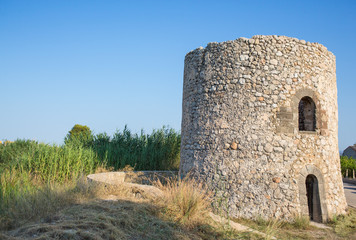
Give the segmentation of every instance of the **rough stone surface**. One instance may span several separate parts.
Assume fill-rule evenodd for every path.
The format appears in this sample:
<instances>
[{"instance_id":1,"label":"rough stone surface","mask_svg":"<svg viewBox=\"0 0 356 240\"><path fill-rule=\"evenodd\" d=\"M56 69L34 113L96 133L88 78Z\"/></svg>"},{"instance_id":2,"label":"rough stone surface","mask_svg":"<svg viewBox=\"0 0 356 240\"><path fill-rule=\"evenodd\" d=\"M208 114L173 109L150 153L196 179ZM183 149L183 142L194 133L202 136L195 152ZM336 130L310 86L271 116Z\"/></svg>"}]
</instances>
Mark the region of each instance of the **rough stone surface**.
<instances>
[{"instance_id":1,"label":"rough stone surface","mask_svg":"<svg viewBox=\"0 0 356 240\"><path fill-rule=\"evenodd\" d=\"M182 136L180 173L183 177L189 172L203 180L214 192L218 202L222 202L229 214L235 217L253 218L258 216L290 219L297 214L308 215L308 210L305 181L308 174L313 174L318 180L323 222L335 214L345 213L346 204L341 177L338 148L338 124L337 93L334 55L320 44L283 36L255 36L251 39L241 38L236 40L219 43L209 43L206 48L199 48L188 53L185 58L183 101ZM303 97L310 97L315 103L316 131L299 131L298 104ZM236 149L234 143L239 143Z\"/></svg>"}]
</instances>

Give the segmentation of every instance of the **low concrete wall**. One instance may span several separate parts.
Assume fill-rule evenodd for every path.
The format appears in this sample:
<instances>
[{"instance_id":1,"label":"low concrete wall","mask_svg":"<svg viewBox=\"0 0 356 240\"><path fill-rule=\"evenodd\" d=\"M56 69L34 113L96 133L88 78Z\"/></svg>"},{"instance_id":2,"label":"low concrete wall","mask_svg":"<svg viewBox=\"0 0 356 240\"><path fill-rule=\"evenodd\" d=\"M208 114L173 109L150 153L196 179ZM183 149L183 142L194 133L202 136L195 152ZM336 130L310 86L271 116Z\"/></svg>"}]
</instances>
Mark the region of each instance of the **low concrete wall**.
<instances>
[{"instance_id":1,"label":"low concrete wall","mask_svg":"<svg viewBox=\"0 0 356 240\"><path fill-rule=\"evenodd\" d=\"M139 172L109 172L93 174L88 175L87 178L90 183L100 184L104 184L105 187L109 185L114 186L121 185L126 187L131 190L132 194L133 194L137 197L146 198L153 198L162 197L163 192L155 186L149 186L153 181L160 180L161 182L165 182L169 179L177 177L178 172L162 171L143 171Z\"/></svg>"},{"instance_id":2,"label":"low concrete wall","mask_svg":"<svg viewBox=\"0 0 356 240\"><path fill-rule=\"evenodd\" d=\"M116 185L124 183L126 174L125 172L104 172L106 173L102 173L92 174L88 175L87 178L89 182L99 182L109 184Z\"/></svg>"},{"instance_id":3,"label":"low concrete wall","mask_svg":"<svg viewBox=\"0 0 356 240\"><path fill-rule=\"evenodd\" d=\"M158 180L162 182L166 182L167 180L176 178L178 175L178 171L135 171L131 172L107 172L103 173L91 174L87 176L88 181L93 181L98 182L115 185L121 184L125 182L129 183L133 183L149 185L153 182Z\"/></svg>"}]
</instances>

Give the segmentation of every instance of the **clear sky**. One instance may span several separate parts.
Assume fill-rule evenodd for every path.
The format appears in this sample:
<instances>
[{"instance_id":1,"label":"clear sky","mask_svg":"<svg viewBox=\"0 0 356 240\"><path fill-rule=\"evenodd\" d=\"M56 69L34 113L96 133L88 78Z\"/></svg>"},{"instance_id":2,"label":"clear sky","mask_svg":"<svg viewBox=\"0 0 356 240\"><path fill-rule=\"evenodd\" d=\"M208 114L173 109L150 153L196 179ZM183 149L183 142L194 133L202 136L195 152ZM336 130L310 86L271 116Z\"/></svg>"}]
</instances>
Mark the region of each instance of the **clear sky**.
<instances>
[{"instance_id":1,"label":"clear sky","mask_svg":"<svg viewBox=\"0 0 356 240\"><path fill-rule=\"evenodd\" d=\"M166 124L180 131L184 56L191 50L211 42L218 42L256 35L285 35L323 44L336 55L337 66L339 116L339 146L341 150L356 142L356 1L300 1L256 1L181 1L118 1L62 0L58 1L38 0L34 1L0 0L0 140L14 140L18 138L33 139L49 143L62 143L67 132L77 123L89 126L95 133L106 132L111 135L118 129L122 129L126 123L133 132L139 132L143 128L147 133Z\"/></svg>"}]
</instances>

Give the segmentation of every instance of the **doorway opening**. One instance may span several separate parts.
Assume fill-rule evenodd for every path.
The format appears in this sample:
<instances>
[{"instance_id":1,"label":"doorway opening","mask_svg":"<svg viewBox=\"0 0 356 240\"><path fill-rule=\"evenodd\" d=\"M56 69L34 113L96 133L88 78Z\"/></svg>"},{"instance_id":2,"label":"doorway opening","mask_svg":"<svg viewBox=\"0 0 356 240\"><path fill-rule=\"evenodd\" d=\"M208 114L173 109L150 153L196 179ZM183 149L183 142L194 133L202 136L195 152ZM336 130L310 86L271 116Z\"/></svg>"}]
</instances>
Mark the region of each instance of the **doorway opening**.
<instances>
[{"instance_id":1,"label":"doorway opening","mask_svg":"<svg viewBox=\"0 0 356 240\"><path fill-rule=\"evenodd\" d=\"M318 181L316 177L311 174L307 176L306 181L305 180L306 185L309 214L310 220L317 222L322 222L322 216L319 191Z\"/></svg>"}]
</instances>

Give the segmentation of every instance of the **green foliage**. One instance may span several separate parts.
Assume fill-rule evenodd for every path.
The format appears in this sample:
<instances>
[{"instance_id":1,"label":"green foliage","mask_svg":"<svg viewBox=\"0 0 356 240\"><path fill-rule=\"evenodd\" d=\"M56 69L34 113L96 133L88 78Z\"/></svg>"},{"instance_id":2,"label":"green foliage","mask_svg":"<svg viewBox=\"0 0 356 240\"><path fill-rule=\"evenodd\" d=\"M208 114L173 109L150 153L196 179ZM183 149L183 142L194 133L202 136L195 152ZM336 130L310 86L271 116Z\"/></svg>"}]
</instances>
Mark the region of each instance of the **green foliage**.
<instances>
[{"instance_id":1,"label":"green foliage","mask_svg":"<svg viewBox=\"0 0 356 240\"><path fill-rule=\"evenodd\" d=\"M172 129L164 127L158 130L154 130L151 134L145 134L142 130L140 135L131 133L126 126L122 132L116 132L112 138L105 133L99 134L93 136L89 128L86 126L75 125L65 138L65 144L61 146L44 144L28 140L17 140L6 145L0 143L0 218L5 209L9 210L10 203L15 202L23 196L41 191L45 185L52 184L61 184L75 181L82 175L86 175L95 172L98 166L112 167L116 170L124 167L129 164L137 169L135 170L175 170L179 168L180 140L180 134Z\"/></svg>"},{"instance_id":2,"label":"green foliage","mask_svg":"<svg viewBox=\"0 0 356 240\"><path fill-rule=\"evenodd\" d=\"M6 146L0 145L0 211L5 208L9 202L28 192L34 191L44 184L51 183L62 183L75 180L83 174L88 174L94 172L99 163L95 153L91 148L74 147L70 145L57 146L40 143L33 141L18 140L13 143Z\"/></svg>"},{"instance_id":3,"label":"green foliage","mask_svg":"<svg viewBox=\"0 0 356 240\"><path fill-rule=\"evenodd\" d=\"M24 154L30 150L32 145L37 142L33 141L27 140L17 140L14 142L6 145L4 144L0 144L0 168L5 165L7 166L8 165L17 159L19 155L20 156Z\"/></svg>"},{"instance_id":4,"label":"green foliage","mask_svg":"<svg viewBox=\"0 0 356 240\"><path fill-rule=\"evenodd\" d=\"M65 144L69 145L67 144L78 146L90 146L91 142L92 144L93 137L92 133L89 127L77 124L68 132L68 133L64 140Z\"/></svg>"},{"instance_id":5,"label":"green foliage","mask_svg":"<svg viewBox=\"0 0 356 240\"><path fill-rule=\"evenodd\" d=\"M341 155L340 160L342 175L345 176L346 176L346 170L348 169L349 173L349 177L351 174L353 169L354 170L356 171L356 159L351 158L353 157L342 156Z\"/></svg>"},{"instance_id":6,"label":"green foliage","mask_svg":"<svg viewBox=\"0 0 356 240\"><path fill-rule=\"evenodd\" d=\"M122 132L118 131L114 134L112 138L105 133L96 135L93 142L92 148L97 154L100 159L109 167L114 167L115 170L123 168L127 165L131 165L136 170L176 170L179 168L180 154L180 142L181 138L180 134L173 129L164 127L154 131L150 134L145 134L141 131L140 135L131 133L131 132L126 125Z\"/></svg>"}]
</instances>

